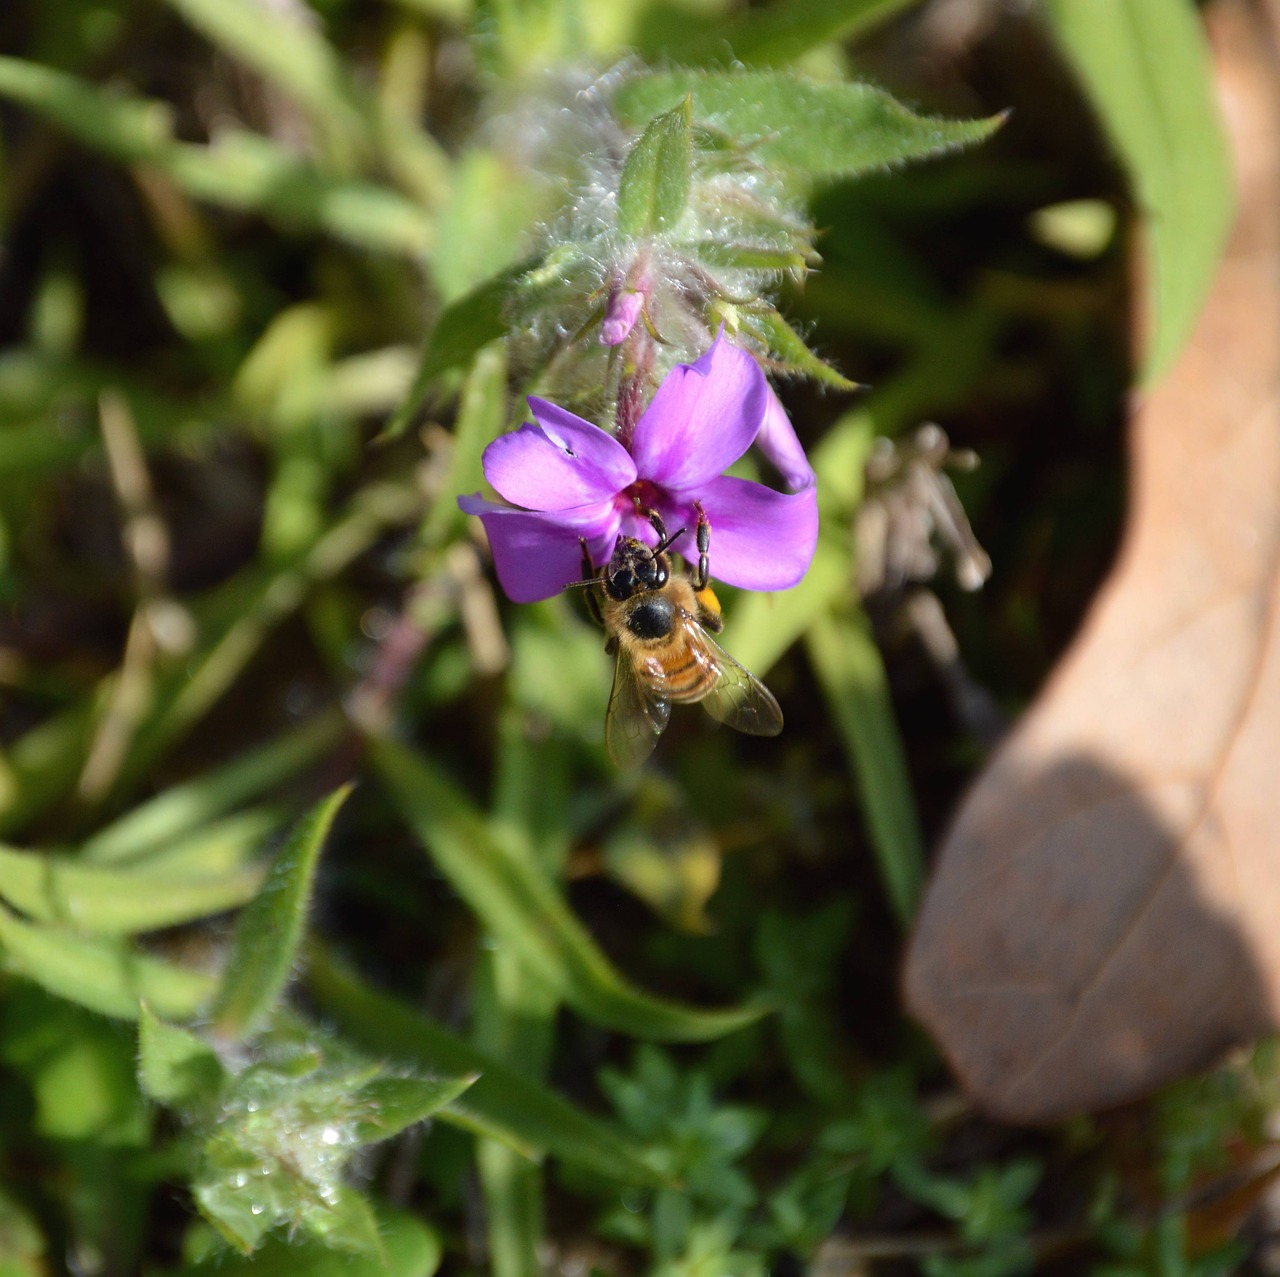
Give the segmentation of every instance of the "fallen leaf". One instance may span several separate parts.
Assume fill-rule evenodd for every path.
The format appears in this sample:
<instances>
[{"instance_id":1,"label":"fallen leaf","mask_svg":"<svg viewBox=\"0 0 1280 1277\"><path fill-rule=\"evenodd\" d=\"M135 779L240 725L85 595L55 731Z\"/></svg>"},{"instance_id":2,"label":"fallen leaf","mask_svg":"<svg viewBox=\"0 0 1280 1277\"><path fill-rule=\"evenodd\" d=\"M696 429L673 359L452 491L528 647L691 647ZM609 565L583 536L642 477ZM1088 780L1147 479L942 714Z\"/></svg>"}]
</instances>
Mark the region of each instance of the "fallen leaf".
<instances>
[{"instance_id":1,"label":"fallen leaf","mask_svg":"<svg viewBox=\"0 0 1280 1277\"><path fill-rule=\"evenodd\" d=\"M1171 374L1133 417L1130 519L1119 560L1072 649L965 801L941 851L908 956L904 985L909 1008L934 1034L973 1101L1005 1121L1040 1122L1131 1100L1280 1024L1280 138L1277 81L1255 10L1230 0L1207 12L1217 76L1239 176L1239 216L1194 338Z\"/></svg>"}]
</instances>

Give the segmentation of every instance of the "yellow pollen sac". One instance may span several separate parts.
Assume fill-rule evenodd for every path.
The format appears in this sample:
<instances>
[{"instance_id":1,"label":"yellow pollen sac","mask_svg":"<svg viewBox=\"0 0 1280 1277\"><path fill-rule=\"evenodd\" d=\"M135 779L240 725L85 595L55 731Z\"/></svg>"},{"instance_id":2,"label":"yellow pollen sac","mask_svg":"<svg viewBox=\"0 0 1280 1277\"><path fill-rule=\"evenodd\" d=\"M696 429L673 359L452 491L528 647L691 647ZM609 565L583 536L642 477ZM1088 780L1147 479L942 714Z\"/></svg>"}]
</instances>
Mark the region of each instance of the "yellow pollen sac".
<instances>
[{"instance_id":1,"label":"yellow pollen sac","mask_svg":"<svg viewBox=\"0 0 1280 1277\"><path fill-rule=\"evenodd\" d=\"M701 590L696 591L695 596L697 601L704 609L718 617L722 611L720 603L712 587L709 584Z\"/></svg>"}]
</instances>

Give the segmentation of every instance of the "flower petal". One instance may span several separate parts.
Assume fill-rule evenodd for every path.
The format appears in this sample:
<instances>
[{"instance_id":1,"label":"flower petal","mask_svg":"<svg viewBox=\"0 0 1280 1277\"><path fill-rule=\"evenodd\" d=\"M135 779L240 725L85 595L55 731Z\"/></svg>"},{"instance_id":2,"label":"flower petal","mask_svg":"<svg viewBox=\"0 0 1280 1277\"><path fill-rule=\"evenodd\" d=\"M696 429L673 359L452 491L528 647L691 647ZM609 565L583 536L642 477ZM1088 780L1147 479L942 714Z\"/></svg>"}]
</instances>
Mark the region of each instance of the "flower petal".
<instances>
[{"instance_id":1,"label":"flower petal","mask_svg":"<svg viewBox=\"0 0 1280 1277\"><path fill-rule=\"evenodd\" d=\"M666 376L635 428L630 449L640 476L674 492L695 489L721 473L747 450L765 419L769 389L763 372L750 354L728 343L721 334L706 353L691 365L679 365Z\"/></svg>"},{"instance_id":2,"label":"flower petal","mask_svg":"<svg viewBox=\"0 0 1280 1277\"><path fill-rule=\"evenodd\" d=\"M794 493L815 484L816 477L787 413L775 392L770 385L764 420L754 443L782 476L788 491Z\"/></svg>"},{"instance_id":3,"label":"flower petal","mask_svg":"<svg viewBox=\"0 0 1280 1277\"><path fill-rule=\"evenodd\" d=\"M508 597L516 603L534 602L554 595L582 576L579 536L586 537L593 562L600 565L610 557L617 535L619 516L612 501L549 513L521 510L483 499L479 494L458 497L458 504L466 513L480 516L488 536L498 579Z\"/></svg>"},{"instance_id":4,"label":"flower petal","mask_svg":"<svg viewBox=\"0 0 1280 1277\"><path fill-rule=\"evenodd\" d=\"M636 476L635 465L624 447L604 430L547 401L530 396L529 405L537 423L527 423L489 444L482 457L485 477L506 501L534 510L562 510L604 501L633 482Z\"/></svg>"},{"instance_id":5,"label":"flower petal","mask_svg":"<svg viewBox=\"0 0 1280 1277\"><path fill-rule=\"evenodd\" d=\"M662 502L661 512L673 530L685 526L690 530L673 548L687 559L697 553L692 541L697 518L691 501L700 500L711 526L709 562L712 577L743 589L766 591L785 589L798 584L807 571L816 547L818 520L816 485L794 494L784 494L745 479L723 476L702 485L696 492L672 494Z\"/></svg>"}]
</instances>

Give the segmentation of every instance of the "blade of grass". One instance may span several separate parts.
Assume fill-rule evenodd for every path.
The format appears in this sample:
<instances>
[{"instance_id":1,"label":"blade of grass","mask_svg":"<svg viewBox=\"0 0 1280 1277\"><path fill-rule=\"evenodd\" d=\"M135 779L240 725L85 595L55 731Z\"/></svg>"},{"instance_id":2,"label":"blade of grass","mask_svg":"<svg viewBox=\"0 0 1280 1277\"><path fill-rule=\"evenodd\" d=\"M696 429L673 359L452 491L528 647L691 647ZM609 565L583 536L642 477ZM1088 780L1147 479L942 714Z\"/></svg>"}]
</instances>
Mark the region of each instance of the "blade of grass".
<instances>
[{"instance_id":1,"label":"blade of grass","mask_svg":"<svg viewBox=\"0 0 1280 1277\"><path fill-rule=\"evenodd\" d=\"M1187 0L1051 0L1044 6L1050 29L1079 75L1132 180L1135 195L1145 219L1147 271L1142 381L1149 384L1166 371L1190 334L1212 280L1232 220L1234 184L1214 91L1209 55L1196 7Z\"/></svg>"},{"instance_id":2,"label":"blade of grass","mask_svg":"<svg viewBox=\"0 0 1280 1277\"><path fill-rule=\"evenodd\" d=\"M81 845L81 857L105 864L142 858L193 834L222 815L297 775L331 750L346 729L345 717L336 710L323 713L301 727L294 728L218 769L189 782L172 787L113 822Z\"/></svg>"},{"instance_id":3,"label":"blade of grass","mask_svg":"<svg viewBox=\"0 0 1280 1277\"><path fill-rule=\"evenodd\" d=\"M19 851L0 846L0 896L35 921L53 923L97 935L129 935L177 925L237 907L252 898L262 874L250 867L216 875L185 876L162 870L124 870L84 865L66 856Z\"/></svg>"},{"instance_id":4,"label":"blade of grass","mask_svg":"<svg viewBox=\"0 0 1280 1277\"><path fill-rule=\"evenodd\" d=\"M178 1021L192 1019L214 988L210 976L137 952L119 940L83 937L62 929L22 921L0 905L0 960L6 970L24 977L57 996L115 1018L136 1019L140 1001L145 1001L161 1017Z\"/></svg>"},{"instance_id":5,"label":"blade of grass","mask_svg":"<svg viewBox=\"0 0 1280 1277\"><path fill-rule=\"evenodd\" d=\"M592 1022L633 1036L666 1041L704 1041L723 1036L759 1019L770 1009L760 1004L722 1010L704 1010L652 997L634 988L617 972L571 912L551 880L508 852L461 792L425 758L384 740L371 743L372 759L396 807L447 878L494 935L510 946L579 1013Z\"/></svg>"},{"instance_id":6,"label":"blade of grass","mask_svg":"<svg viewBox=\"0 0 1280 1277\"><path fill-rule=\"evenodd\" d=\"M500 722L494 811L504 830L509 830L512 855L523 858L532 871L554 876L561 871L570 846L566 828L569 768L562 743L554 739L535 744L526 733L524 711L509 705ZM555 1021L561 998L518 952L500 944L485 946L479 956L476 987L474 1036L477 1045L533 1080L543 1082L554 1049ZM508 1144L481 1138L476 1145L477 1170L485 1201L489 1249L494 1277L540 1277L539 1245L544 1234L542 1169L519 1156Z\"/></svg>"},{"instance_id":7,"label":"blade of grass","mask_svg":"<svg viewBox=\"0 0 1280 1277\"><path fill-rule=\"evenodd\" d=\"M884 667L864 614L850 607L819 617L808 630L807 650L842 741L860 795L868 829L888 898L901 923L908 924L914 915L924 876L924 850L904 750L897 726Z\"/></svg>"}]
</instances>

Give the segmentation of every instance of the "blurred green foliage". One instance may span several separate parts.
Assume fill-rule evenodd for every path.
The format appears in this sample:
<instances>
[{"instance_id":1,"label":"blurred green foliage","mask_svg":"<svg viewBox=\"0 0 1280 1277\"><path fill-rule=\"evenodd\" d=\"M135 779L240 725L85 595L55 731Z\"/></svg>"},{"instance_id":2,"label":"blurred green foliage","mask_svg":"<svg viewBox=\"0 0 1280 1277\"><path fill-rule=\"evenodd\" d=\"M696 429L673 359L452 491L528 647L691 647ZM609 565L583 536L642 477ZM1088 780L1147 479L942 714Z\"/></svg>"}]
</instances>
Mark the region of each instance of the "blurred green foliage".
<instances>
[{"instance_id":1,"label":"blurred green foliage","mask_svg":"<svg viewBox=\"0 0 1280 1277\"><path fill-rule=\"evenodd\" d=\"M958 74L913 80L903 69L923 32L906 0L621 0L606 6L578 0L17 0L0 11L0 594L0 1059L0 1274L342 1274L571 1271L694 1277L826 1269L1000 1276L1034 1270L1179 1275L1226 1271L1241 1258L1196 1219L1196 1194L1227 1173L1248 1176L1276 1083L1268 1052L1128 1119L1033 1137L997 1131L966 1111L894 1003L894 960L924 875L926 840L985 740L969 720L920 705L900 643L902 591L862 601L854 534L872 442L938 416L989 454L964 496L1004 571L985 614L938 582L977 672L1010 707L1034 685L1105 559L1112 531L1067 517L1099 478L1076 463L1112 448L1128 378L1122 225L1136 206L1155 229L1151 373L1175 354L1209 279L1228 210L1201 41L1184 0L1049 4L1046 23L1005 15L1034 54L966 84ZM512 316L565 299L593 267L592 246L548 243L566 182L520 163L552 67L623 83L620 218L637 235L679 224L705 173L756 162L814 217L684 245L695 258L783 283L782 295L718 311L768 351L819 478L822 535L810 575L785 596L726 596L727 647L780 692L789 726L780 742L733 740L680 717L650 771L619 777L602 753L609 671L598 634L568 598L516 609L495 598L480 540L453 500L481 485L480 457L541 373L511 355ZM1078 95L1068 95L1055 39L1076 68L1133 181L1130 201ZM1026 419L1066 457L1049 492L1019 469ZM1068 601L1017 584L1036 575L1069 583ZM905 172L898 166L986 139L987 145Z\"/></svg>"}]
</instances>

